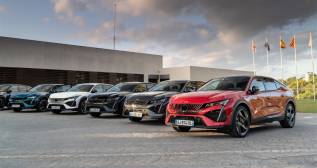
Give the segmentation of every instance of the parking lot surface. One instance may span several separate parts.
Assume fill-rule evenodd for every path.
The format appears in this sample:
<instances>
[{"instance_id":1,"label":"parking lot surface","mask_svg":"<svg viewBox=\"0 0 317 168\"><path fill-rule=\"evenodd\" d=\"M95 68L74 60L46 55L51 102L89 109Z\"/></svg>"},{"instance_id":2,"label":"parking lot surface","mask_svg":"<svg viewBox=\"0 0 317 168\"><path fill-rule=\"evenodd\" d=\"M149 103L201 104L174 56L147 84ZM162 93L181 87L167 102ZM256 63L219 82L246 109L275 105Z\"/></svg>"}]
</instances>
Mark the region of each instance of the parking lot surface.
<instances>
[{"instance_id":1,"label":"parking lot surface","mask_svg":"<svg viewBox=\"0 0 317 168\"><path fill-rule=\"evenodd\" d=\"M227 133L217 133L211 130L193 129L187 133L176 132L170 127L165 125L163 120L155 120L145 119L138 123L132 123L126 118L120 118L114 115L103 115L99 118L93 118L89 115L80 115L70 111L57 115L50 112L39 113L31 110L19 112L9 110L0 111L0 167L118 167L225 167L317 167L317 114L298 113L295 127L291 129L281 128L278 122L262 125L256 125L252 127L247 137L242 139L230 137Z\"/></svg>"}]
</instances>

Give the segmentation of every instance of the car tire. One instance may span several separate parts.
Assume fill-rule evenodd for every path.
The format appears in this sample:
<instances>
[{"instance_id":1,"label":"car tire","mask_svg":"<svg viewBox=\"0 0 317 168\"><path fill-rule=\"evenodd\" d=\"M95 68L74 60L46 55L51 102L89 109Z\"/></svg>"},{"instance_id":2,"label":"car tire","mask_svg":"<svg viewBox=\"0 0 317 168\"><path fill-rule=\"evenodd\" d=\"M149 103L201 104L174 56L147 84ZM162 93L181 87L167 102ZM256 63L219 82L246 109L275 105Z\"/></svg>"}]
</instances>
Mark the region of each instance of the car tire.
<instances>
[{"instance_id":1,"label":"car tire","mask_svg":"<svg viewBox=\"0 0 317 168\"><path fill-rule=\"evenodd\" d=\"M173 126L173 129L178 132L187 132L192 128L190 127L183 127L177 126Z\"/></svg>"},{"instance_id":2,"label":"car tire","mask_svg":"<svg viewBox=\"0 0 317 168\"><path fill-rule=\"evenodd\" d=\"M121 102L121 103L118 115L121 117L124 117L123 112L124 114L124 104L125 100L124 98Z\"/></svg>"},{"instance_id":3,"label":"car tire","mask_svg":"<svg viewBox=\"0 0 317 168\"><path fill-rule=\"evenodd\" d=\"M87 113L85 107L85 103L86 99L81 99L83 100L80 100L78 107L78 113L81 114L86 115Z\"/></svg>"},{"instance_id":4,"label":"car tire","mask_svg":"<svg viewBox=\"0 0 317 168\"><path fill-rule=\"evenodd\" d=\"M140 122L142 119L143 118L133 117L129 117L129 120L133 122Z\"/></svg>"},{"instance_id":5,"label":"car tire","mask_svg":"<svg viewBox=\"0 0 317 168\"><path fill-rule=\"evenodd\" d=\"M285 110L285 119L281 121L279 121L281 126L284 128L293 128L295 124L296 115L296 111L293 105L289 103L288 103L286 107L288 107Z\"/></svg>"},{"instance_id":6,"label":"car tire","mask_svg":"<svg viewBox=\"0 0 317 168\"><path fill-rule=\"evenodd\" d=\"M250 129L250 125L251 121L250 119L250 115L248 111L245 107L241 106L238 106L234 112L233 114L232 123L232 128L233 129L229 130L229 134L234 137L241 138L245 138L248 133Z\"/></svg>"},{"instance_id":7,"label":"car tire","mask_svg":"<svg viewBox=\"0 0 317 168\"><path fill-rule=\"evenodd\" d=\"M39 100L38 103L37 111L41 112L45 112L47 109L47 99L43 98Z\"/></svg>"},{"instance_id":8,"label":"car tire","mask_svg":"<svg viewBox=\"0 0 317 168\"><path fill-rule=\"evenodd\" d=\"M98 117L102 114L100 113L94 113L90 112L90 115L93 117Z\"/></svg>"},{"instance_id":9,"label":"car tire","mask_svg":"<svg viewBox=\"0 0 317 168\"><path fill-rule=\"evenodd\" d=\"M0 98L0 111L4 109L5 104L5 100L2 98Z\"/></svg>"},{"instance_id":10,"label":"car tire","mask_svg":"<svg viewBox=\"0 0 317 168\"><path fill-rule=\"evenodd\" d=\"M21 112L22 110L22 108L14 108L13 111L16 112Z\"/></svg>"},{"instance_id":11,"label":"car tire","mask_svg":"<svg viewBox=\"0 0 317 168\"><path fill-rule=\"evenodd\" d=\"M61 110L52 110L52 113L57 114L59 114L63 111Z\"/></svg>"}]
</instances>

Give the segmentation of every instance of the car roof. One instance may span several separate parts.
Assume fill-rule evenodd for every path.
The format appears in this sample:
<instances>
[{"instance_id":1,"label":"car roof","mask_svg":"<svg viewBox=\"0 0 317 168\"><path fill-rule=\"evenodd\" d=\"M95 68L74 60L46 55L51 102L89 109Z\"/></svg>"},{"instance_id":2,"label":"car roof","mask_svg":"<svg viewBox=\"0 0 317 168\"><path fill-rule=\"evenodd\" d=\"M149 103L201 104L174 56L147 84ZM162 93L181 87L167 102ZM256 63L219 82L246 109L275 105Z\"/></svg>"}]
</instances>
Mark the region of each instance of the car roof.
<instances>
[{"instance_id":1,"label":"car roof","mask_svg":"<svg viewBox=\"0 0 317 168\"><path fill-rule=\"evenodd\" d=\"M14 85L19 86L27 86L31 87L29 85L15 84L0 84L0 86L3 85L16 86Z\"/></svg>"},{"instance_id":2,"label":"car roof","mask_svg":"<svg viewBox=\"0 0 317 168\"><path fill-rule=\"evenodd\" d=\"M156 83L146 82L123 82L121 83L126 83L139 84L154 84Z\"/></svg>"},{"instance_id":3,"label":"car roof","mask_svg":"<svg viewBox=\"0 0 317 168\"><path fill-rule=\"evenodd\" d=\"M194 80L168 80L164 81L161 82L202 82L204 81Z\"/></svg>"},{"instance_id":4,"label":"car roof","mask_svg":"<svg viewBox=\"0 0 317 168\"><path fill-rule=\"evenodd\" d=\"M112 84L99 83L83 83L79 84L76 85L83 85L85 84L88 85L96 85L100 84L105 85L110 85Z\"/></svg>"}]
</instances>

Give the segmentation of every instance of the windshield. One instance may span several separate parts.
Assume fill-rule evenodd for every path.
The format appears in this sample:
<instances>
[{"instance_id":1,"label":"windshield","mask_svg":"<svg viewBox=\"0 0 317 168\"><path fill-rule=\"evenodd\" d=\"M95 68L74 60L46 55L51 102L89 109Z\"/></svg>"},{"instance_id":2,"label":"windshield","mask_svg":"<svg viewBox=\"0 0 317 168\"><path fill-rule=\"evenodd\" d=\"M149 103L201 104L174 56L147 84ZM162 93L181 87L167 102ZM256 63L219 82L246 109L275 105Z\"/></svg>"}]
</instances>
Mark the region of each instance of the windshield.
<instances>
[{"instance_id":1,"label":"windshield","mask_svg":"<svg viewBox=\"0 0 317 168\"><path fill-rule=\"evenodd\" d=\"M156 85L149 90L150 91L166 91L181 92L183 88L186 83L187 82L182 81L176 82L178 81L172 82L166 81L168 82L162 82Z\"/></svg>"},{"instance_id":2,"label":"windshield","mask_svg":"<svg viewBox=\"0 0 317 168\"><path fill-rule=\"evenodd\" d=\"M52 85L39 85L29 90L30 92L34 91L41 92L47 92L54 86Z\"/></svg>"},{"instance_id":3,"label":"windshield","mask_svg":"<svg viewBox=\"0 0 317 168\"><path fill-rule=\"evenodd\" d=\"M244 91L250 79L250 77L228 77L224 78L218 78L210 81L199 89L198 91L215 90L231 90Z\"/></svg>"},{"instance_id":4,"label":"windshield","mask_svg":"<svg viewBox=\"0 0 317 168\"><path fill-rule=\"evenodd\" d=\"M138 84L126 83L120 83L116 85L107 90L107 92L133 92L135 88Z\"/></svg>"},{"instance_id":5,"label":"windshield","mask_svg":"<svg viewBox=\"0 0 317 168\"><path fill-rule=\"evenodd\" d=\"M78 92L89 92L92 88L94 85L77 85L68 90L69 91L75 92L73 91Z\"/></svg>"},{"instance_id":6,"label":"windshield","mask_svg":"<svg viewBox=\"0 0 317 168\"><path fill-rule=\"evenodd\" d=\"M3 92L7 90L10 86L8 85L1 85L0 88L0 92Z\"/></svg>"}]
</instances>

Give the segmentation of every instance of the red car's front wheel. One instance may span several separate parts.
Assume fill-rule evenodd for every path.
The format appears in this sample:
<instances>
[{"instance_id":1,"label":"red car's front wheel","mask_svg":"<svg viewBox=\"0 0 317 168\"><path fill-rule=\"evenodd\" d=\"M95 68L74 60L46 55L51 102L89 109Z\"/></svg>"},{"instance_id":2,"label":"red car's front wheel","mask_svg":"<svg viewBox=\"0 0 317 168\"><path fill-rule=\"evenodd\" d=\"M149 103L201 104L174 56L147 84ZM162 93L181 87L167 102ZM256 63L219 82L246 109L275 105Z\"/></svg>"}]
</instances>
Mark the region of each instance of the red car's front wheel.
<instances>
[{"instance_id":1,"label":"red car's front wheel","mask_svg":"<svg viewBox=\"0 0 317 168\"><path fill-rule=\"evenodd\" d=\"M233 115L234 115L232 121L232 128L229 132L231 136L240 138L244 138L248 133L250 128L250 119L248 111L245 107L241 106L239 106L235 111Z\"/></svg>"}]
</instances>

